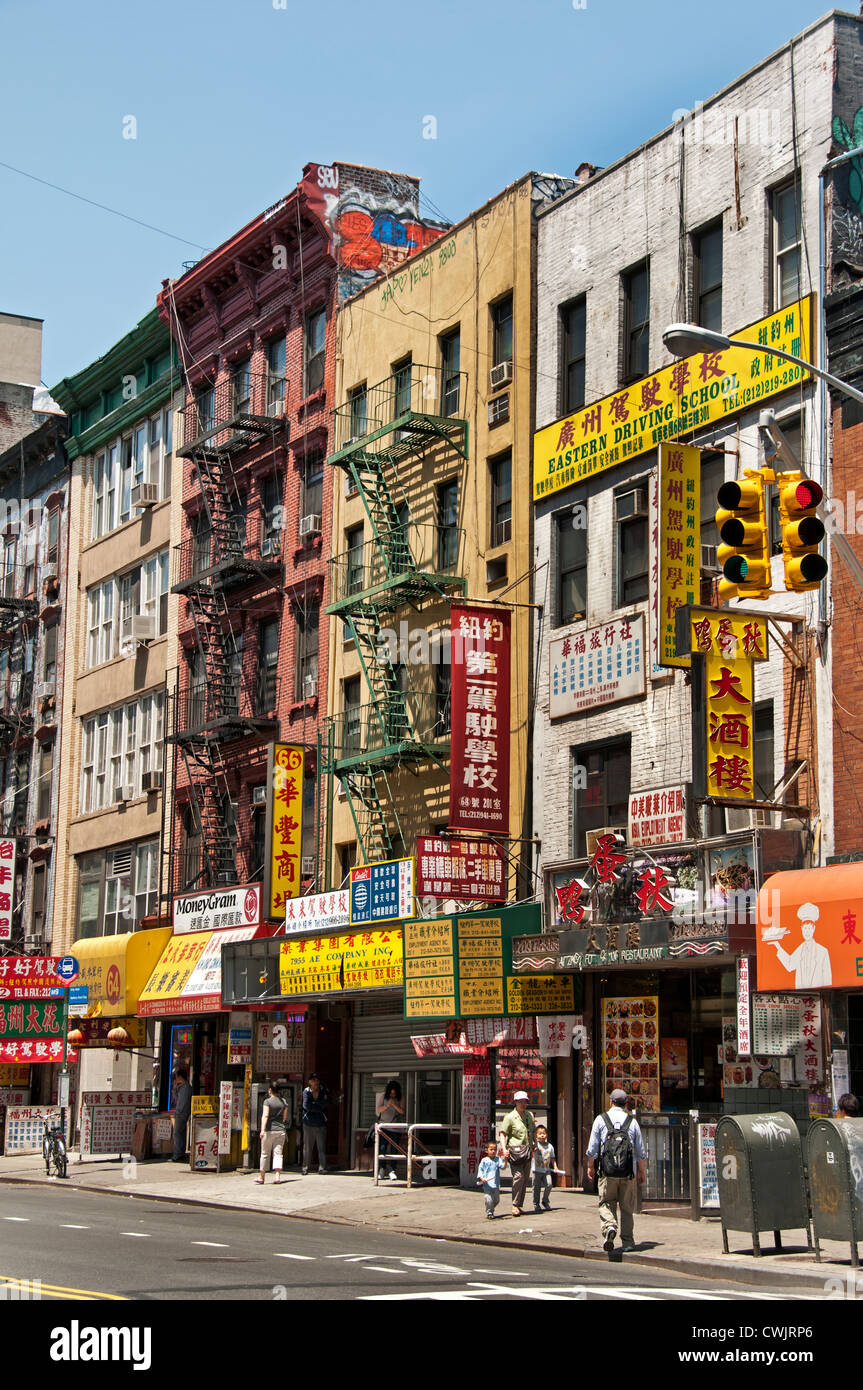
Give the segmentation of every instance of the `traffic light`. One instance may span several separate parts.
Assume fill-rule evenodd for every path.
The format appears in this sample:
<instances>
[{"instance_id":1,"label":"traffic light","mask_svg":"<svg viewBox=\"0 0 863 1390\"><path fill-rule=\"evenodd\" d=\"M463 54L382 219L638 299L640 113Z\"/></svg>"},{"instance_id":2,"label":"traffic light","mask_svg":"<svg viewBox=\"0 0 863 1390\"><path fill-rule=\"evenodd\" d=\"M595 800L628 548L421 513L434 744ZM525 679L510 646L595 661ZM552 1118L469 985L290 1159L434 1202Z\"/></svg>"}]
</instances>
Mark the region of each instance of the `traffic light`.
<instances>
[{"instance_id":1,"label":"traffic light","mask_svg":"<svg viewBox=\"0 0 863 1390\"><path fill-rule=\"evenodd\" d=\"M786 590L801 592L817 589L829 571L827 561L817 550L825 535L825 527L815 512L823 497L823 491L819 484L797 472L782 475L779 484L779 500L782 531L782 548Z\"/></svg>"},{"instance_id":2,"label":"traffic light","mask_svg":"<svg viewBox=\"0 0 863 1390\"><path fill-rule=\"evenodd\" d=\"M719 586L719 595L724 600L733 597L765 599L769 596L771 583L770 550L765 503L765 479L760 473L749 471L742 480L723 483L718 490L716 520L721 543L717 550L717 558L723 573Z\"/></svg>"}]
</instances>

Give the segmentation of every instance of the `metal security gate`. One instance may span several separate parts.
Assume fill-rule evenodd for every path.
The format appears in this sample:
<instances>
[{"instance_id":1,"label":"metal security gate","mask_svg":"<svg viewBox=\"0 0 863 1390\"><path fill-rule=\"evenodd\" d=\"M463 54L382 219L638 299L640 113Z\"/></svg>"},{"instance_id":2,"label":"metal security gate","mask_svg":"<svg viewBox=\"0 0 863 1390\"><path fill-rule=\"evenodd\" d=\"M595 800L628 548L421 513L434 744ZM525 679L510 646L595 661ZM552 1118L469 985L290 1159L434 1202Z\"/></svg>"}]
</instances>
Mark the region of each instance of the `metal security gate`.
<instances>
[{"instance_id":1,"label":"metal security gate","mask_svg":"<svg viewBox=\"0 0 863 1390\"><path fill-rule=\"evenodd\" d=\"M654 1114L641 1112L637 1116L647 1150L646 1179L641 1191L642 1201L688 1201L690 1197L690 1117L688 1113Z\"/></svg>"}]
</instances>

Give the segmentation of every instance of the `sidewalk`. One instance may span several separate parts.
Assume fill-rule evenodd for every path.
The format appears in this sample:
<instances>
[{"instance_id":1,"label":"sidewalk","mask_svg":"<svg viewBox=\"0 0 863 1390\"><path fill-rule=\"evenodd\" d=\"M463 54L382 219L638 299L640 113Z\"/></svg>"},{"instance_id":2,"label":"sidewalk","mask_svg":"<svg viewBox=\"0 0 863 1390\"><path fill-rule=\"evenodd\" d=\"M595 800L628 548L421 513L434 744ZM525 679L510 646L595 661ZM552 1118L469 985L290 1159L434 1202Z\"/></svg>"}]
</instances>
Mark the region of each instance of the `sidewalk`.
<instances>
[{"instance_id":1,"label":"sidewalk","mask_svg":"<svg viewBox=\"0 0 863 1390\"><path fill-rule=\"evenodd\" d=\"M382 1182L376 1189L367 1173L300 1174L296 1169L285 1170L280 1186L255 1184L253 1173L193 1174L185 1166L155 1161L140 1163L86 1159L80 1162L73 1153L65 1186L126 1196L280 1214L429 1237L544 1251L609 1261L601 1247L596 1198L577 1191L554 1189L552 1211L535 1215L527 1208L520 1219L509 1216L508 1192L504 1192L496 1221L486 1221L481 1194L450 1187L406 1188L404 1182ZM753 1258L745 1233L729 1234L732 1254L723 1254L719 1217L694 1222L667 1210L636 1215L636 1252L613 1258L627 1264L669 1268L692 1277L723 1278L750 1285L822 1290L830 1277L844 1281L851 1270L849 1246L831 1242L822 1244L823 1264L785 1236L786 1252ZM0 1184L58 1182L47 1178L39 1155L0 1158ZM767 1248L772 1250L772 1236L762 1237ZM863 1271L858 1279L863 1293Z\"/></svg>"}]
</instances>

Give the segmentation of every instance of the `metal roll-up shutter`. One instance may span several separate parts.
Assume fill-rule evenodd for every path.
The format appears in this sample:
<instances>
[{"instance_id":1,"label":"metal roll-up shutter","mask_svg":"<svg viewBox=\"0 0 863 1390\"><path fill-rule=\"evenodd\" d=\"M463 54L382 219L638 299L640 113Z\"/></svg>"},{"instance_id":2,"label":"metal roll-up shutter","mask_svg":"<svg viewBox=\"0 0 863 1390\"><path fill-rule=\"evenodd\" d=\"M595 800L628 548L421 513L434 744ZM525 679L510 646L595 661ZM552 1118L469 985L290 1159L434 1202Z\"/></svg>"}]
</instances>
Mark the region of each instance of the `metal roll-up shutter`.
<instances>
[{"instance_id":1,"label":"metal roll-up shutter","mask_svg":"<svg viewBox=\"0 0 863 1390\"><path fill-rule=\"evenodd\" d=\"M411 1034L424 1031L420 1025L407 1022L398 1014L358 1015L353 1021L352 1068L353 1072L381 1072L390 1071L395 1075L408 1070L449 1069L460 1068L462 1059L458 1057L439 1057L422 1059L417 1056L411 1042Z\"/></svg>"}]
</instances>

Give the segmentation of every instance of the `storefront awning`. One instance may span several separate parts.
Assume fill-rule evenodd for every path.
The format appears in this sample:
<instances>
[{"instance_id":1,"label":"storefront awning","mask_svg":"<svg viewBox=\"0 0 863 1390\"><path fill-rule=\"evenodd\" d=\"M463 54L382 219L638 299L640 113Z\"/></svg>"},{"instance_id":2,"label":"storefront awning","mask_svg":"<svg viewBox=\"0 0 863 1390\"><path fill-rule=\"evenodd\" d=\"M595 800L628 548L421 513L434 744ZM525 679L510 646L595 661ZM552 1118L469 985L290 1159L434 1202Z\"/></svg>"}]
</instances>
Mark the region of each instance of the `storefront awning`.
<instances>
[{"instance_id":1,"label":"storefront awning","mask_svg":"<svg viewBox=\"0 0 863 1390\"><path fill-rule=\"evenodd\" d=\"M181 1016L221 1011L222 946L228 942L248 941L264 931L259 925L204 932L178 934L170 938L140 995L137 1011L139 1017Z\"/></svg>"},{"instance_id":2,"label":"storefront awning","mask_svg":"<svg viewBox=\"0 0 863 1390\"><path fill-rule=\"evenodd\" d=\"M82 1012L92 1016L113 1018L136 1014L139 997L171 935L170 927L166 927L105 937L80 939L72 944L71 953L79 963L79 974L75 984L88 987L88 1005Z\"/></svg>"},{"instance_id":3,"label":"storefront awning","mask_svg":"<svg viewBox=\"0 0 863 1390\"><path fill-rule=\"evenodd\" d=\"M757 915L757 988L764 991L806 991L830 988L859 988L863 982L863 863L851 863L813 869L780 872L770 875L759 892Z\"/></svg>"}]
</instances>

